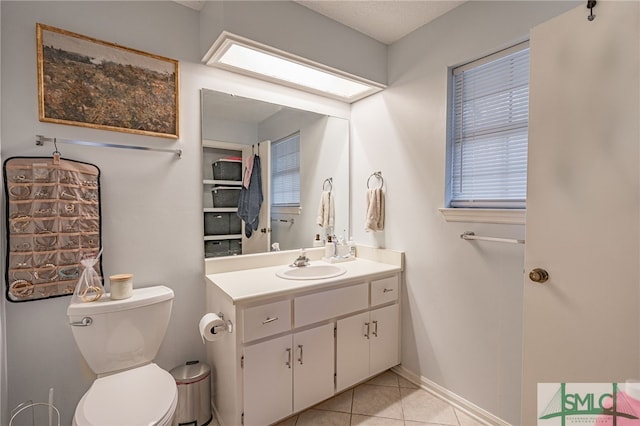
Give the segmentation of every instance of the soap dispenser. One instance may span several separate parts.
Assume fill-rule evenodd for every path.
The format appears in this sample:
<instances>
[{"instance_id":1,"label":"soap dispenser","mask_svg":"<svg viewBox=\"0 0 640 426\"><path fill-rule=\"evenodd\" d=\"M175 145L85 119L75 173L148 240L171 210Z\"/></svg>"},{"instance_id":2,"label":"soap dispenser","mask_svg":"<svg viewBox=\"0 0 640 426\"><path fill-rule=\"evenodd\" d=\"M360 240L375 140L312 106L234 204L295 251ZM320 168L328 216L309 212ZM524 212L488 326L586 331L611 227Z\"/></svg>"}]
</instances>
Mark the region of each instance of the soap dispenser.
<instances>
[{"instance_id":1,"label":"soap dispenser","mask_svg":"<svg viewBox=\"0 0 640 426\"><path fill-rule=\"evenodd\" d=\"M324 246L324 244L320 238L320 234L315 234L315 238L313 242L313 247L320 247Z\"/></svg>"},{"instance_id":2,"label":"soap dispenser","mask_svg":"<svg viewBox=\"0 0 640 426\"><path fill-rule=\"evenodd\" d=\"M329 259L330 258L334 257L335 253L335 246L331 235L329 235L328 237L327 235L327 240L325 246L325 258Z\"/></svg>"}]
</instances>

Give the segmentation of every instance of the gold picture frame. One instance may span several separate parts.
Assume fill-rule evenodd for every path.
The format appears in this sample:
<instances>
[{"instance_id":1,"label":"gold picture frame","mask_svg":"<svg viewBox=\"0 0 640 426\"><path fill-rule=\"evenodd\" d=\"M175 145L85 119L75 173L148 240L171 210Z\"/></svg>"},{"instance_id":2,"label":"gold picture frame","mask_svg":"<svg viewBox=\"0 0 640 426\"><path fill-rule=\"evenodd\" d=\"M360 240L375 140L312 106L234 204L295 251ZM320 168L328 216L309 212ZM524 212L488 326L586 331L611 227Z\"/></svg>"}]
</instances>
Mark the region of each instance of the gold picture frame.
<instances>
[{"instance_id":1,"label":"gold picture frame","mask_svg":"<svg viewBox=\"0 0 640 426\"><path fill-rule=\"evenodd\" d=\"M39 121L177 139L179 135L179 64L176 60L136 50L57 28L37 23L37 46L39 113Z\"/></svg>"}]
</instances>

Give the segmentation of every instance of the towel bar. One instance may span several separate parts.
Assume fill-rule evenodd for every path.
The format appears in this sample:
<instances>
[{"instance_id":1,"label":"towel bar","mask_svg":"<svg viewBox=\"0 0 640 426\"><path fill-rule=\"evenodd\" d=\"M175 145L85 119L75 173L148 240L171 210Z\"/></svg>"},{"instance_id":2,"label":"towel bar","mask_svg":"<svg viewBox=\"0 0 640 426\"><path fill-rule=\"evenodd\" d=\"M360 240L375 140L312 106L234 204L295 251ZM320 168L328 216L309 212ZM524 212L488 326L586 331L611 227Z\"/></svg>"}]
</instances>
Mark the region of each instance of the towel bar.
<instances>
[{"instance_id":1,"label":"towel bar","mask_svg":"<svg viewBox=\"0 0 640 426\"><path fill-rule=\"evenodd\" d=\"M43 146L45 142L53 143L56 144L56 152L57 150L57 143L98 147L114 148L134 150L152 151L161 152L166 152L175 154L178 158L182 158L183 151L180 149L170 149L149 147L130 145L124 145L109 143L63 139L46 137L41 135L36 135L36 145Z\"/></svg>"},{"instance_id":2,"label":"towel bar","mask_svg":"<svg viewBox=\"0 0 640 426\"><path fill-rule=\"evenodd\" d=\"M524 244L526 240L520 239L512 239L492 237L481 236L477 236L474 232L467 231L460 235L460 238L466 240L479 240L484 241L499 242L517 244Z\"/></svg>"}]
</instances>

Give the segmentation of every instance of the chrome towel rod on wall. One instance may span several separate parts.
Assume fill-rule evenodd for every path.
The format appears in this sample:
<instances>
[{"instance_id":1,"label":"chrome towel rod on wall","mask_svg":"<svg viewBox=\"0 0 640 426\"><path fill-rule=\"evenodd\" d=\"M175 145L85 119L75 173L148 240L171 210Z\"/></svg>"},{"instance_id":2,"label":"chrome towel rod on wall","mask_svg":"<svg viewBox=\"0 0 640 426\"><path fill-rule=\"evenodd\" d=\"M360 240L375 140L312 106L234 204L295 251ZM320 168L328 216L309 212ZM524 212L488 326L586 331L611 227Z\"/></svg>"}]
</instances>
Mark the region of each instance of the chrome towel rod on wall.
<instances>
[{"instance_id":1,"label":"chrome towel rod on wall","mask_svg":"<svg viewBox=\"0 0 640 426\"><path fill-rule=\"evenodd\" d=\"M518 239L512 239L492 237L480 236L475 235L475 232L467 231L460 235L460 238L467 240L475 240L486 241L497 242L517 244L524 244L526 240Z\"/></svg>"},{"instance_id":2,"label":"chrome towel rod on wall","mask_svg":"<svg viewBox=\"0 0 640 426\"><path fill-rule=\"evenodd\" d=\"M36 145L43 146L45 142L57 144L58 143L78 145L113 148L127 149L173 153L179 157L177 158L182 158L183 151L180 149L171 149L147 147L131 145L122 145L109 143L71 140L47 137L40 135L36 135Z\"/></svg>"}]
</instances>

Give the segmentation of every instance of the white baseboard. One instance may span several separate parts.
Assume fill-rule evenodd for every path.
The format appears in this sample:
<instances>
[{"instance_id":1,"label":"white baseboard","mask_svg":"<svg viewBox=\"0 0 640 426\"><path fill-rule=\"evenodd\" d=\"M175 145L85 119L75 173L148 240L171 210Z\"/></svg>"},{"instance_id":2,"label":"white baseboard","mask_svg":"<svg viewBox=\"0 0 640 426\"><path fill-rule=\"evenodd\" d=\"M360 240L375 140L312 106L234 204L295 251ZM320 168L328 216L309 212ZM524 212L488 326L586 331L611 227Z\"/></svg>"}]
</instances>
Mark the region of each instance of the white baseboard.
<instances>
[{"instance_id":1,"label":"white baseboard","mask_svg":"<svg viewBox=\"0 0 640 426\"><path fill-rule=\"evenodd\" d=\"M402 364L392 368L395 373L450 404L457 409L477 420L490 426L512 426L511 424L470 402L432 381L422 376L416 374L403 367Z\"/></svg>"}]
</instances>

